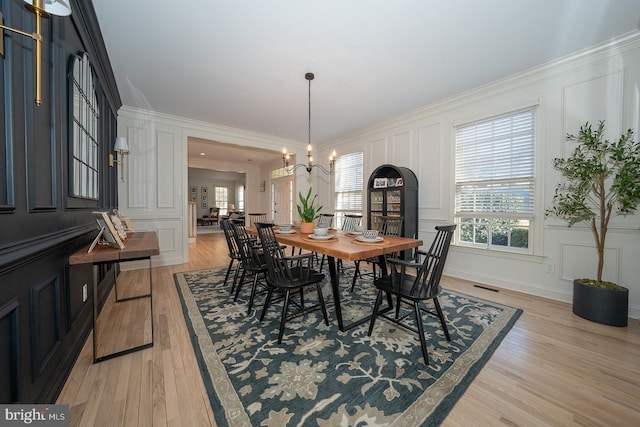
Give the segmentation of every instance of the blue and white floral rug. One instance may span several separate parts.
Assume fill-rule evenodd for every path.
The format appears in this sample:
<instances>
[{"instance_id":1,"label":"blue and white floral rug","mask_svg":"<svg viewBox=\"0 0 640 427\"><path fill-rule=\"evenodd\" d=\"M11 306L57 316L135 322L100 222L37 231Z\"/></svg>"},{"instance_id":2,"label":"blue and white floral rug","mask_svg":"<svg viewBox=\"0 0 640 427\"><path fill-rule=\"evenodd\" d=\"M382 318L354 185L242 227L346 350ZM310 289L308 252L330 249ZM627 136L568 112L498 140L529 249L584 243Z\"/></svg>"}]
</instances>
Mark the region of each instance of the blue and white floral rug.
<instances>
[{"instance_id":1,"label":"blue and white floral rug","mask_svg":"<svg viewBox=\"0 0 640 427\"><path fill-rule=\"evenodd\" d=\"M331 289L327 278L323 287L330 323L327 327L319 310L287 321L282 344L277 344L282 303L272 303L263 322L258 320L265 296L258 296L251 314L247 315L248 298L251 285L247 282L235 303L229 287L223 285L226 268L174 274L175 280L182 302L186 320L218 426L384 426L436 426L440 424L519 317L521 310L458 293L445 290L439 299L448 322L451 340L447 342L437 316L424 315L430 361L430 366L424 365L417 334L402 329L379 317L371 337L367 336L368 322L346 332L339 331L333 305ZM360 280L354 291L350 292L350 277L342 276L341 297L344 320L361 318L371 313L376 291L370 281ZM314 288L304 293L307 305L317 301Z\"/></svg>"}]
</instances>

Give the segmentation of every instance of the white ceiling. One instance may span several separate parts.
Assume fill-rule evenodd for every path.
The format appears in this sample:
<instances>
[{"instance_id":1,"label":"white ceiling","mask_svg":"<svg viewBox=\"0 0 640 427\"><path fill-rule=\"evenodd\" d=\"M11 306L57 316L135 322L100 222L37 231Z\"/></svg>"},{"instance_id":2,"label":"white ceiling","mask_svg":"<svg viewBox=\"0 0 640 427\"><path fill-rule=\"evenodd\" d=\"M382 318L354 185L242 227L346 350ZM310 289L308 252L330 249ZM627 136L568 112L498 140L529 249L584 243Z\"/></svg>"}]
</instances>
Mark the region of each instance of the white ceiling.
<instances>
[{"instance_id":1,"label":"white ceiling","mask_svg":"<svg viewBox=\"0 0 640 427\"><path fill-rule=\"evenodd\" d=\"M311 87L311 140L320 143L402 114L509 75L523 71L638 29L640 22L640 0L400 0L183 0L179 2L156 0L93 0L122 100L124 105L305 142L307 138L308 83L303 76L307 71L316 74Z\"/></svg>"}]
</instances>

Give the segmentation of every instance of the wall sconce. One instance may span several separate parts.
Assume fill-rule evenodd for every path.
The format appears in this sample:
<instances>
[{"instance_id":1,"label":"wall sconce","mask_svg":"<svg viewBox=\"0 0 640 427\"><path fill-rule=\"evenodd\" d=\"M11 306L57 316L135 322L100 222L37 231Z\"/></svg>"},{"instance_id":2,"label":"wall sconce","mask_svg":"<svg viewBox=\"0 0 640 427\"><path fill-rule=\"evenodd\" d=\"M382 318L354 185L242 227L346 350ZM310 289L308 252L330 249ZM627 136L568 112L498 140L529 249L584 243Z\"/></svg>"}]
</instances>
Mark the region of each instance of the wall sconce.
<instances>
[{"instance_id":1,"label":"wall sconce","mask_svg":"<svg viewBox=\"0 0 640 427\"><path fill-rule=\"evenodd\" d=\"M19 30L3 25L3 19L0 12L0 28L32 38L35 42L35 102L38 107L42 103L41 94L41 49L42 45L41 24L41 18L48 18L52 15L61 16L70 16L71 10L69 0L24 0L26 8L35 14L35 33L30 33ZM4 33L0 39L0 56L4 56Z\"/></svg>"},{"instance_id":2,"label":"wall sconce","mask_svg":"<svg viewBox=\"0 0 640 427\"><path fill-rule=\"evenodd\" d=\"M112 167L116 164L120 165L121 177L121 181L124 181L124 159L125 155L129 152L127 141L125 137L117 137L115 143L114 150L118 155L117 160L114 160L113 154L109 153L109 166Z\"/></svg>"}]
</instances>

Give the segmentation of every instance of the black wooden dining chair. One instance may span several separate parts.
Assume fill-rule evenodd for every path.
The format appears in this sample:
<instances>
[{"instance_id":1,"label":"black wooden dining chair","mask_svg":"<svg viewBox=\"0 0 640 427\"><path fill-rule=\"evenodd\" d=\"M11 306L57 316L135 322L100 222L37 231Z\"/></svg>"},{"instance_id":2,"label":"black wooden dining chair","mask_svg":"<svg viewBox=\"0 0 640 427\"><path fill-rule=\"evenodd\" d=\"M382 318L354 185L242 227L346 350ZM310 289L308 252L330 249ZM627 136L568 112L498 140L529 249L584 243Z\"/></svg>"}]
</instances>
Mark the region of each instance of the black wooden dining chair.
<instances>
[{"instance_id":1,"label":"black wooden dining chair","mask_svg":"<svg viewBox=\"0 0 640 427\"><path fill-rule=\"evenodd\" d=\"M319 215L315 228L330 228L332 225L334 217L334 214L328 214L324 213ZM322 272L323 265L325 260L326 256L323 254L319 262L319 272ZM317 263L319 258L317 253L314 253L315 260Z\"/></svg>"},{"instance_id":2,"label":"black wooden dining chair","mask_svg":"<svg viewBox=\"0 0 640 427\"><path fill-rule=\"evenodd\" d=\"M249 220L249 224L250 226L254 226L259 222L266 222L267 218L267 214L265 213L250 213L248 214Z\"/></svg>"},{"instance_id":3,"label":"black wooden dining chair","mask_svg":"<svg viewBox=\"0 0 640 427\"><path fill-rule=\"evenodd\" d=\"M436 226L437 232L429 250L421 253L424 259L422 263L394 258L387 261L391 269L391 274L374 280L374 284L378 290L367 335L371 336L377 316L381 316L398 325L419 335L424 363L428 365L429 361L422 317L422 311L438 316L447 340L451 341L445 318L438 299L441 292L440 280L443 272L450 244L456 225ZM379 311L383 293L396 296L395 312L392 316ZM417 328L403 322L407 315L399 316L402 303L412 305L415 317L415 324ZM433 301L436 312L431 311L424 303L429 300ZM415 271L414 276L407 272Z\"/></svg>"},{"instance_id":4,"label":"black wooden dining chair","mask_svg":"<svg viewBox=\"0 0 640 427\"><path fill-rule=\"evenodd\" d=\"M345 214L342 223L341 231L346 232L355 232L357 226L361 225L362 215L352 214ZM345 267L343 260L337 259L338 272L342 274L346 270L350 268L355 268L355 265ZM323 253L320 263L319 271L322 272L322 271L326 257Z\"/></svg>"},{"instance_id":5,"label":"black wooden dining chair","mask_svg":"<svg viewBox=\"0 0 640 427\"><path fill-rule=\"evenodd\" d=\"M377 216L373 218L374 228L378 230L380 235L393 236L402 236L402 228L404 217L398 216ZM382 271L376 273L377 267L381 267L379 259L376 257L374 258L368 258L362 261L371 264L372 269L371 273L364 273L364 275L370 275L375 278L382 274ZM356 280L358 276L362 278L363 273L361 272L360 267L361 261L355 261L355 270L352 282L351 292L353 292L355 286ZM394 257L396 254L391 254L384 256L387 258Z\"/></svg>"},{"instance_id":6,"label":"black wooden dining chair","mask_svg":"<svg viewBox=\"0 0 640 427\"><path fill-rule=\"evenodd\" d=\"M247 313L249 315L251 312L256 294L258 285L262 284L266 290L268 286L266 282L266 278L267 266L263 251L256 238L247 234L243 221L237 221L231 220L232 231L240 254L243 267L243 272L239 281L236 286L234 300L235 302L247 278L246 276L251 276L252 280L252 284Z\"/></svg>"},{"instance_id":7,"label":"black wooden dining chair","mask_svg":"<svg viewBox=\"0 0 640 427\"><path fill-rule=\"evenodd\" d=\"M324 317L325 325L329 325L325 303L321 287L321 283L325 276L312 269L313 261L313 253L308 253L286 257L284 248L278 243L273 224L265 223L256 223L260 241L262 246L267 267L267 273L268 291L260 318L262 322L270 303L273 292L276 291L284 294L283 304L278 339L278 345L282 342L286 320L320 308ZM304 307L303 287L315 284L318 295L319 303L310 307ZM298 311L288 315L288 310L290 302L298 307ZM300 295L299 303L291 299L292 293Z\"/></svg>"},{"instance_id":8,"label":"black wooden dining chair","mask_svg":"<svg viewBox=\"0 0 640 427\"><path fill-rule=\"evenodd\" d=\"M362 219L362 215L350 214L345 214L342 223L342 228L341 226L342 231L348 232L352 232L356 231L356 227L360 225Z\"/></svg>"},{"instance_id":9,"label":"black wooden dining chair","mask_svg":"<svg viewBox=\"0 0 640 427\"><path fill-rule=\"evenodd\" d=\"M228 254L230 260L224 280L224 285L226 285L235 261L236 264L233 281L231 289L231 293L233 293L235 288L239 273L242 267L242 262L241 257L231 224L229 218L221 219L221 226L223 230L229 251Z\"/></svg>"}]
</instances>

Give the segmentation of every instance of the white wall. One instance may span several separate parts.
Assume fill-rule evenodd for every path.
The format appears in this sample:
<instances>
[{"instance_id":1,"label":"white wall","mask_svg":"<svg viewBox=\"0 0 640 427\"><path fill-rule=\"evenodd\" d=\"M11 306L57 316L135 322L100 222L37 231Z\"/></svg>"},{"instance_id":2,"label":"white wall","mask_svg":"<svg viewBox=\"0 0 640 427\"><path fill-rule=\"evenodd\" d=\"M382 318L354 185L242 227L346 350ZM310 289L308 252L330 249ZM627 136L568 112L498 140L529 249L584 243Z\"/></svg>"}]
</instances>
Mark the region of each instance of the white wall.
<instances>
[{"instance_id":1,"label":"white wall","mask_svg":"<svg viewBox=\"0 0 640 427\"><path fill-rule=\"evenodd\" d=\"M591 234L585 227L567 228L563 222L544 218L544 208L548 206L560 177L551 166L551 160L569 152L564 135L577 132L580 124L606 119L610 137L616 137L628 127L640 132L640 33L635 32L618 41L494 83L319 146L319 159L335 147L340 154L361 150L365 152L365 178L380 164L388 163L411 168L419 179L419 237L428 242L432 239L434 226L453 222L454 201L453 162L454 126L527 106L536 106L537 169L535 226L539 231L533 242L535 253L531 255L516 255L453 247L445 273L487 284L570 302L574 276L594 276L596 255ZM187 234L186 201L188 196L186 147L188 136L276 150L286 146L304 159L304 145L230 128L161 115L151 112L123 108L119 113L119 135L128 136L131 154L126 161L125 183L120 186L120 208L141 229L156 229L160 235L161 253L158 261L162 264L182 263L187 259ZM617 282L630 288L630 316L640 318L640 215L615 219L608 237L605 279ZM268 171L247 170L247 211L269 209L268 191L260 194L259 187L263 179L269 187ZM333 203L330 178L319 175L310 176L303 170L296 177L296 191L305 191L310 185L319 192L322 204L329 208ZM211 161L193 167L218 168Z\"/></svg>"},{"instance_id":2,"label":"white wall","mask_svg":"<svg viewBox=\"0 0 640 427\"><path fill-rule=\"evenodd\" d=\"M118 124L118 136L127 136L130 152L125 161L125 180L119 183L119 209L131 218L136 230L154 230L158 233L161 254L153 259L154 265L165 265L180 264L188 261L187 203L189 198L188 167L204 169L229 170L245 173L246 178L245 211L268 211L269 203L268 192L260 192L260 183L269 172L261 170L259 166L242 163L225 162L208 158L198 158L188 163L187 155L188 141L191 137L260 148L280 150L284 145L295 150L303 150L305 146L296 142L218 125L210 124L139 109L124 107L119 111ZM128 263L127 268L137 268L136 263Z\"/></svg>"},{"instance_id":3,"label":"white wall","mask_svg":"<svg viewBox=\"0 0 640 427\"><path fill-rule=\"evenodd\" d=\"M365 154L365 178L380 164L388 163L413 169L419 179L419 234L426 243L432 241L434 226L453 222L455 188L453 175L455 126L528 106L536 106L536 138L537 148L536 193L538 204L535 214L535 226L539 231L534 240L534 255L516 255L454 246L448 259L446 274L487 284L570 302L572 297L572 280L578 277L595 277L597 257L591 232L582 225L568 229L564 222L544 218L544 209L549 206L556 185L562 177L552 168L552 159L570 153L564 135L577 132L582 124L606 119L609 138L617 138L629 127L640 132L640 33L634 32L618 43L584 52L518 76L514 76L333 141L323 146L328 150L332 146L339 146L341 154L362 150ZM640 318L640 214L624 218L620 217L613 221L607 240L605 279L630 287L630 316Z\"/></svg>"}]
</instances>

